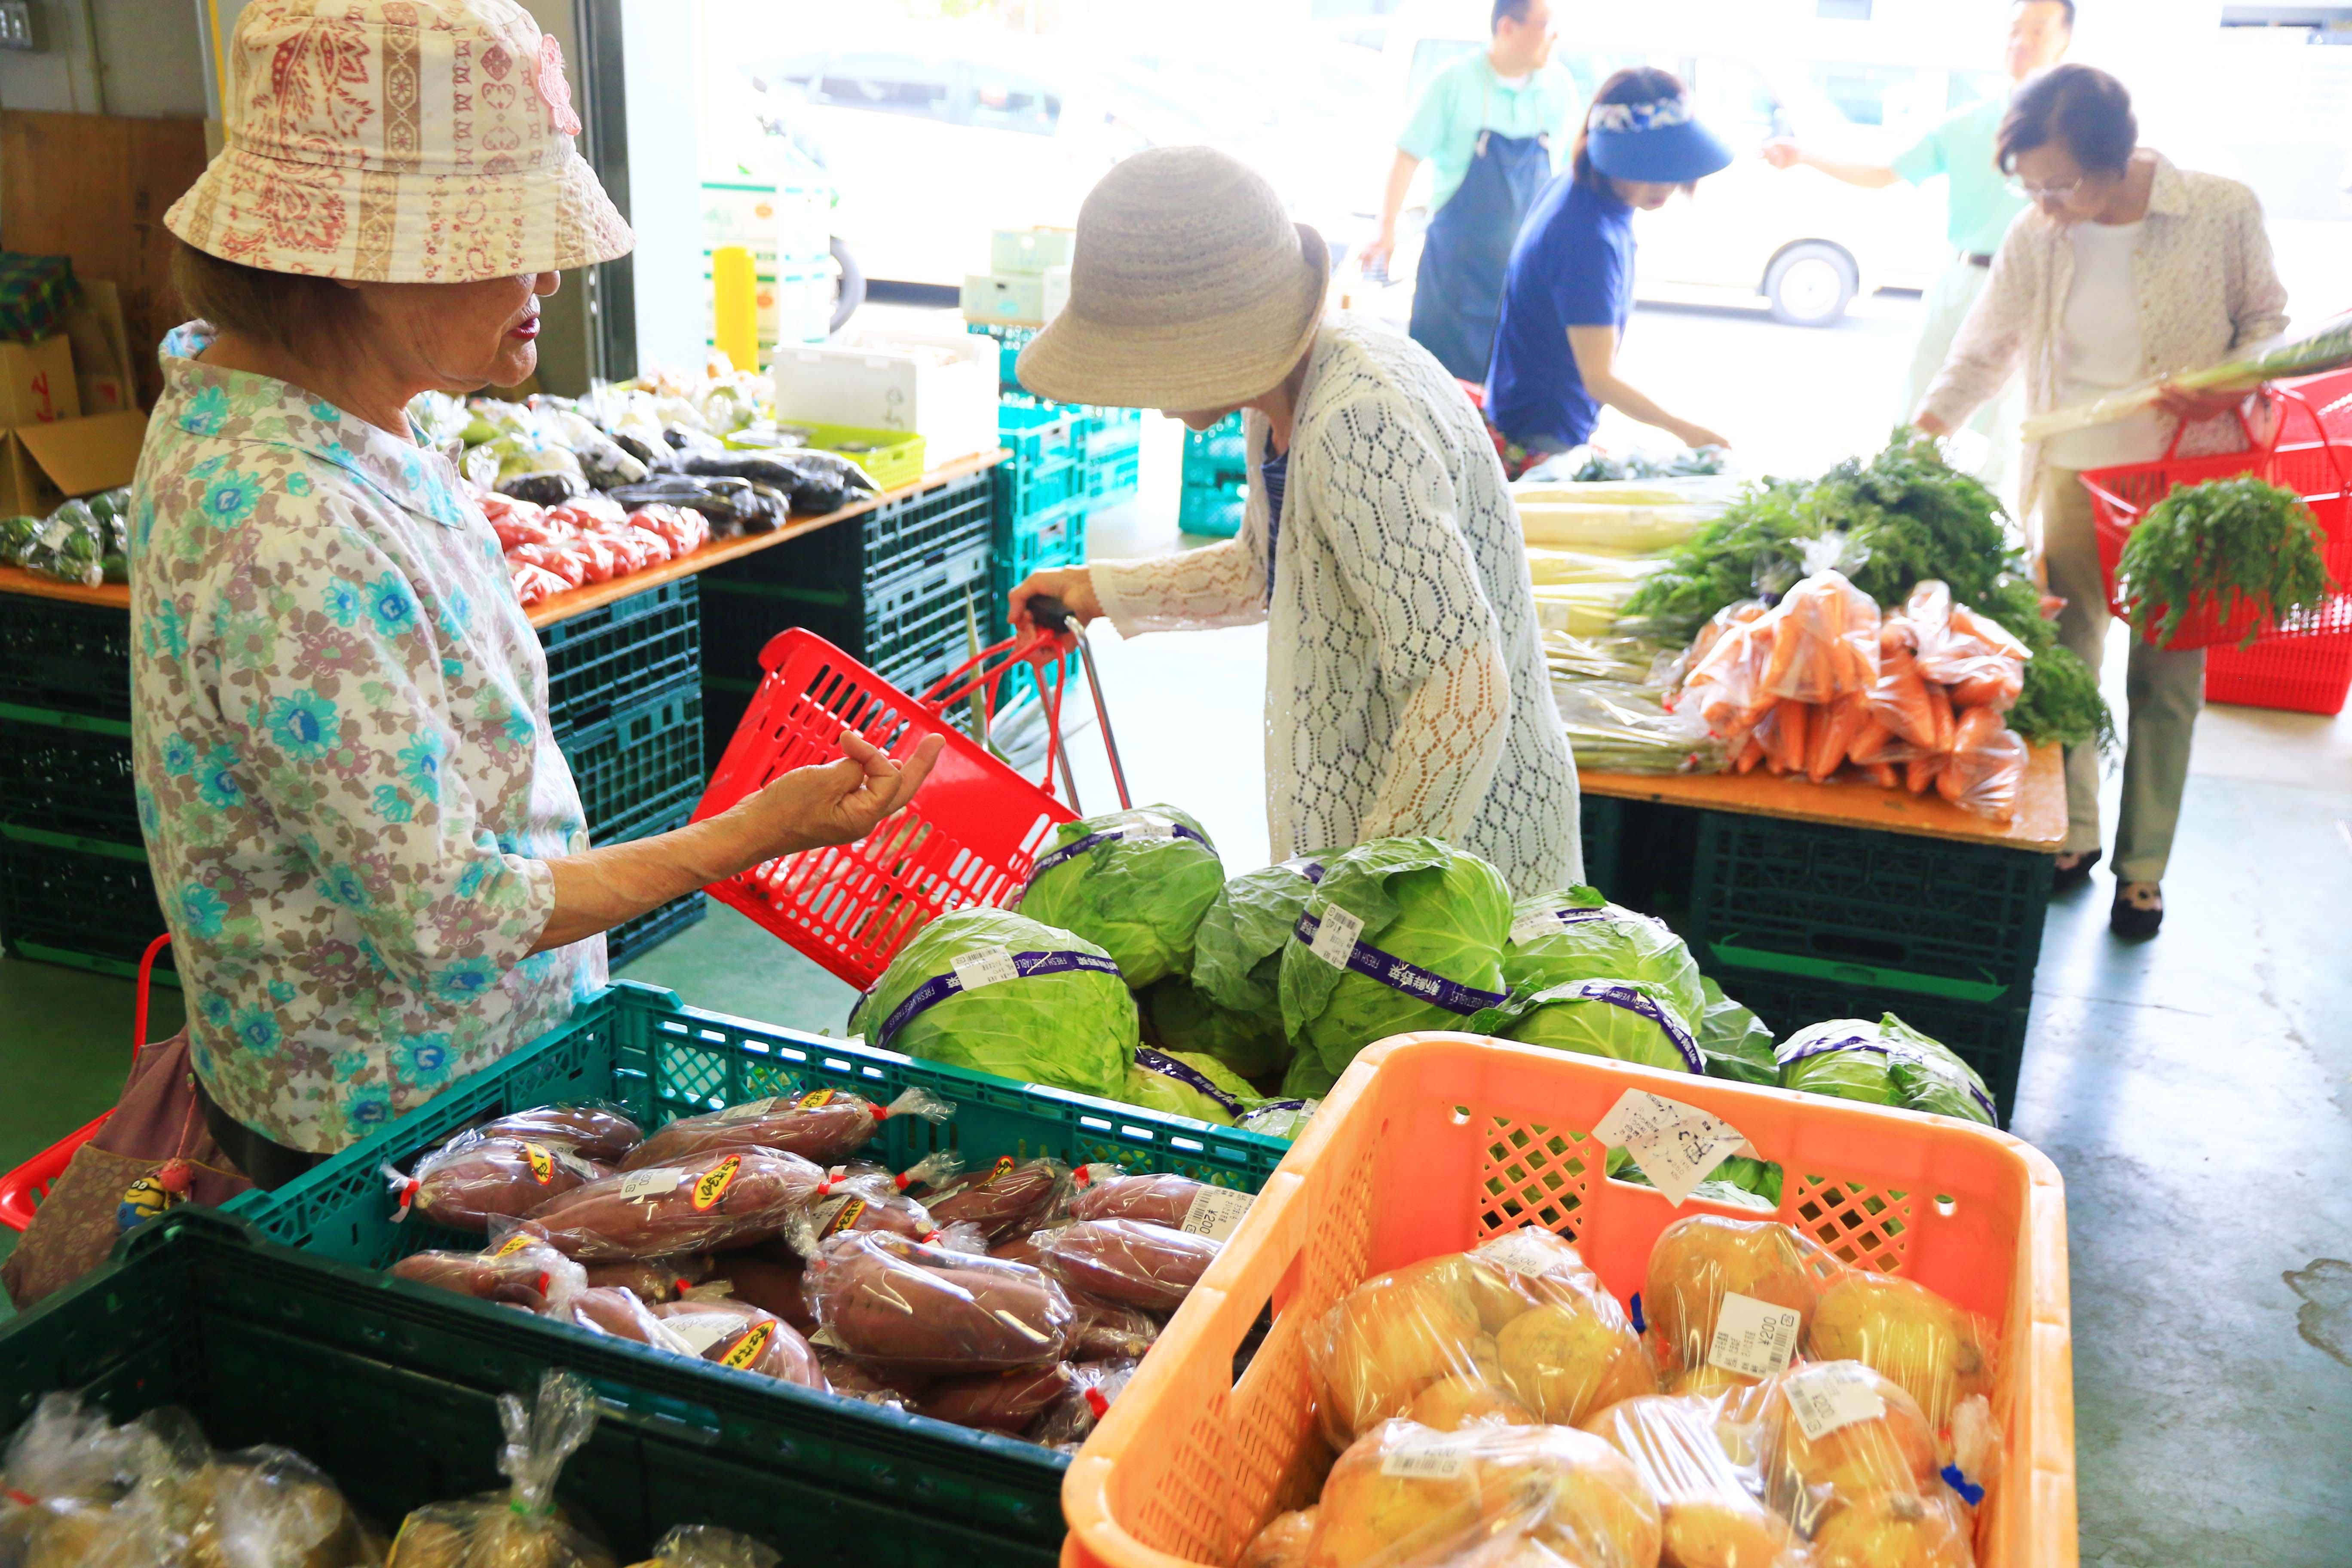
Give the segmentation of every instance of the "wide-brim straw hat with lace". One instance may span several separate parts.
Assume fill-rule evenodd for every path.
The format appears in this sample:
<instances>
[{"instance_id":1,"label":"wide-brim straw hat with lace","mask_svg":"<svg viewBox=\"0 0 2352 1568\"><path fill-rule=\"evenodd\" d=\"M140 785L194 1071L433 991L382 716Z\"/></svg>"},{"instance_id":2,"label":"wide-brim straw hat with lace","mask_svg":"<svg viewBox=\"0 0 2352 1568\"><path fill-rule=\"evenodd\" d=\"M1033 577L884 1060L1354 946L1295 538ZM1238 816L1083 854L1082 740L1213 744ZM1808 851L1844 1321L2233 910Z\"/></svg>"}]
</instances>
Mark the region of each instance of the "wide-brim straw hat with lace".
<instances>
[{"instance_id":1,"label":"wide-brim straw hat with lace","mask_svg":"<svg viewBox=\"0 0 2352 1568\"><path fill-rule=\"evenodd\" d=\"M1323 310L1329 269L1329 250L1315 229L1291 221L1273 186L1245 165L1208 147L1170 147L1141 151L1116 165L1091 191L1078 215L1067 304L1018 357L1018 378L1034 394L1055 401L1191 412L1235 406L1276 386L1308 351Z\"/></svg>"},{"instance_id":2,"label":"wide-brim straw hat with lace","mask_svg":"<svg viewBox=\"0 0 2352 1568\"><path fill-rule=\"evenodd\" d=\"M625 255L635 238L573 143L582 124L572 110L561 49L513 0L253 0L240 13L232 39L223 151L165 215L166 227L185 242L214 256L266 270L380 282L456 283L571 268Z\"/></svg>"}]
</instances>

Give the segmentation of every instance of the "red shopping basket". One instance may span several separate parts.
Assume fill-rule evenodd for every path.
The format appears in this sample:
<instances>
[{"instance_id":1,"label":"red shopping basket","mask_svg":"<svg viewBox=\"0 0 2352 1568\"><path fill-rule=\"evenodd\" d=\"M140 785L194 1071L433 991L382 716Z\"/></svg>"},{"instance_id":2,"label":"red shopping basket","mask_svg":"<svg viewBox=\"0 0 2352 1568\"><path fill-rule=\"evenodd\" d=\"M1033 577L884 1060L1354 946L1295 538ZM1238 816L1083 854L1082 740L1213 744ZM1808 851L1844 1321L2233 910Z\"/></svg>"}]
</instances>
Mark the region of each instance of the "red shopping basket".
<instances>
[{"instance_id":1,"label":"red shopping basket","mask_svg":"<svg viewBox=\"0 0 2352 1568\"><path fill-rule=\"evenodd\" d=\"M2132 608L2117 593L2114 575L2125 542L2133 528L2175 487L2251 474L2298 494L2311 509L2322 535L2322 558L2338 589L2352 589L2352 442L2340 447L2316 408L2295 387L2273 388L2284 405L2269 443L2257 443L2248 429L2248 447L2235 452L2188 458L2178 456L2179 429L2165 457L2158 461L2085 471L2079 477L2093 501L2097 542L2113 614L2129 619ZM2165 647L2177 651L2237 643L2263 626L2260 616L2234 596L2227 606L2207 598L2193 604ZM2299 409L2314 426L2315 441L2282 446L2289 409ZM2269 636L2289 638L2305 636L2292 624L2266 629ZM2152 646L2158 642L2158 620L2153 616L2144 637Z\"/></svg>"},{"instance_id":2,"label":"red shopping basket","mask_svg":"<svg viewBox=\"0 0 2352 1568\"><path fill-rule=\"evenodd\" d=\"M2273 632L2263 634L2250 648L2221 646L2209 648L2203 685L2207 702L2328 715L2340 714L2352 689L2352 595L2337 595L2322 612L2298 616Z\"/></svg>"},{"instance_id":3,"label":"red shopping basket","mask_svg":"<svg viewBox=\"0 0 2352 1568\"><path fill-rule=\"evenodd\" d=\"M802 627L777 635L761 654L765 674L693 816L696 821L725 810L786 771L837 759L842 732L854 730L887 754L903 760L926 735L944 735L946 746L916 799L861 841L781 857L708 889L859 990L869 989L907 939L938 915L962 906L1003 904L1018 892L1054 826L1077 814L988 752L944 717L949 705L987 696L1013 664L1028 663L1048 712L1047 779L1056 758L1065 661L1055 639L1045 634L997 644L943 679L920 699L907 696L824 639Z\"/></svg>"},{"instance_id":4,"label":"red shopping basket","mask_svg":"<svg viewBox=\"0 0 2352 1568\"><path fill-rule=\"evenodd\" d=\"M2352 369L2344 369L2285 383L2281 388L2304 399L2315 415L2322 430L2343 445L2352 445Z\"/></svg>"},{"instance_id":5,"label":"red shopping basket","mask_svg":"<svg viewBox=\"0 0 2352 1568\"><path fill-rule=\"evenodd\" d=\"M111 1114L111 1108L13 1169L0 1174L0 1225L21 1233L28 1227L41 1201L70 1163L76 1152L100 1131ZM133 1070L145 1041L152 965L170 938L167 933L152 940L140 961L134 1011Z\"/></svg>"}]
</instances>

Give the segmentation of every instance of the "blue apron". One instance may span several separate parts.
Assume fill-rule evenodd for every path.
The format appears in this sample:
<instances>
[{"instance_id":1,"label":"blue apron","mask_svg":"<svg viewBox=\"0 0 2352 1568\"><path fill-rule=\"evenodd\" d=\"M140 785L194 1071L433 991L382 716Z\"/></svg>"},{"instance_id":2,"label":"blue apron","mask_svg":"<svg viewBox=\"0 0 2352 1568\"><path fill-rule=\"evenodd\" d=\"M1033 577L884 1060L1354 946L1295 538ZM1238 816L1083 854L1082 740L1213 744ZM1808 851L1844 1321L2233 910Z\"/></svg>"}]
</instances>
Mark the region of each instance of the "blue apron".
<instances>
[{"instance_id":1,"label":"blue apron","mask_svg":"<svg viewBox=\"0 0 2352 1568\"><path fill-rule=\"evenodd\" d=\"M1521 223L1552 171L1547 135L1507 137L1482 129L1468 170L1454 195L1434 215L1426 232L1419 264L1409 331L1457 379L1484 385L1487 375L1510 253Z\"/></svg>"}]
</instances>

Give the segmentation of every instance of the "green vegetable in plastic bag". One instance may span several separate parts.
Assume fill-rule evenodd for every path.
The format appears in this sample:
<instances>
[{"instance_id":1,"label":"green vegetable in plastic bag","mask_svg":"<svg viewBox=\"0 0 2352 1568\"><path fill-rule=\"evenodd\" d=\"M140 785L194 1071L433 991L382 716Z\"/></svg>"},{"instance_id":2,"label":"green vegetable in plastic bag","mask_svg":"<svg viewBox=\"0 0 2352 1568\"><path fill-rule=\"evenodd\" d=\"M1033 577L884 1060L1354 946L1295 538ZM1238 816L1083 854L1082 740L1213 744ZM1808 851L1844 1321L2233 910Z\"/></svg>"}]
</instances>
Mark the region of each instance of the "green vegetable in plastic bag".
<instances>
[{"instance_id":1,"label":"green vegetable in plastic bag","mask_svg":"<svg viewBox=\"0 0 2352 1568\"><path fill-rule=\"evenodd\" d=\"M1554 1049L1601 1057L1671 1071L1698 1072L1703 1059L1689 1027L1668 989L1654 982L1607 978L1573 981L1540 989L1516 991L1505 1004L1477 1014L1461 1026L1468 1030Z\"/></svg>"},{"instance_id":2,"label":"green vegetable in plastic bag","mask_svg":"<svg viewBox=\"0 0 2352 1568\"><path fill-rule=\"evenodd\" d=\"M1243 1013L1221 1006L1202 991L1194 980L1171 974L1137 994L1148 1037L1166 1051L1209 1055L1243 1078L1258 1079L1280 1073L1292 1058L1289 1043L1283 1033L1278 1010Z\"/></svg>"},{"instance_id":3,"label":"green vegetable in plastic bag","mask_svg":"<svg viewBox=\"0 0 2352 1568\"><path fill-rule=\"evenodd\" d=\"M34 515L0 516L0 564L21 567L26 565L31 552L42 529L44 520Z\"/></svg>"},{"instance_id":4,"label":"green vegetable in plastic bag","mask_svg":"<svg viewBox=\"0 0 2352 1568\"><path fill-rule=\"evenodd\" d=\"M1519 900L1513 906L1510 939L1504 951L1504 975L1512 991L1539 989L1581 980L1612 979L1644 982L1660 987L1681 1021L1697 1020L1705 1007L1701 974L1685 944L1664 922L1607 902L1595 889L1579 886Z\"/></svg>"},{"instance_id":5,"label":"green vegetable in plastic bag","mask_svg":"<svg viewBox=\"0 0 2352 1568\"><path fill-rule=\"evenodd\" d=\"M1335 1078L1362 1047L1395 1034L1418 1030L1462 1028L1467 1016L1505 998L1501 960L1510 924L1510 892L1501 874L1484 860L1429 837L1374 839L1332 861L1282 954L1279 998L1286 1029L1301 1053L1314 1052Z\"/></svg>"},{"instance_id":6,"label":"green vegetable in plastic bag","mask_svg":"<svg viewBox=\"0 0 2352 1568\"><path fill-rule=\"evenodd\" d=\"M1778 1085L1781 1079L1771 1034L1754 1012L1728 997L1711 977L1701 977L1705 1008L1696 1032L1706 1075L1756 1084Z\"/></svg>"},{"instance_id":7,"label":"green vegetable in plastic bag","mask_svg":"<svg viewBox=\"0 0 2352 1568\"><path fill-rule=\"evenodd\" d=\"M1280 1013L1280 958L1324 868L1340 851L1325 851L1302 855L1229 879L1204 914L1196 935L1192 979L1220 1006L1241 1012Z\"/></svg>"},{"instance_id":8,"label":"green vegetable in plastic bag","mask_svg":"<svg viewBox=\"0 0 2352 1568\"><path fill-rule=\"evenodd\" d=\"M1195 931L1225 880L1214 847L1195 819L1172 806L1156 805L1060 824L1015 905L1023 914L1097 942L1118 963L1129 984L1139 989L1171 974L1189 974L1193 960Z\"/></svg>"},{"instance_id":9,"label":"green vegetable in plastic bag","mask_svg":"<svg viewBox=\"0 0 2352 1568\"><path fill-rule=\"evenodd\" d=\"M1839 1098L1961 1118L1990 1125L1997 1120L1994 1103L1981 1078L1953 1052L1888 1013L1877 1023L1861 1019L1834 1019L1797 1031L1776 1048L1784 1087Z\"/></svg>"},{"instance_id":10,"label":"green vegetable in plastic bag","mask_svg":"<svg viewBox=\"0 0 2352 1568\"><path fill-rule=\"evenodd\" d=\"M1008 910L977 907L950 911L916 932L851 1014L850 1025L876 1046L999 1076L1117 1099L1139 1037L1136 1003L1107 954L1095 943Z\"/></svg>"},{"instance_id":11,"label":"green vegetable in plastic bag","mask_svg":"<svg viewBox=\"0 0 2352 1568\"><path fill-rule=\"evenodd\" d=\"M24 562L31 569L68 583L95 587L104 581L102 559L106 552L106 531L87 500L70 499L43 521Z\"/></svg>"},{"instance_id":12,"label":"green vegetable in plastic bag","mask_svg":"<svg viewBox=\"0 0 2352 1568\"><path fill-rule=\"evenodd\" d=\"M1286 1098L1264 1102L1244 1115L1239 1123L1242 1130L1294 1142L1321 1106L1320 1099L1291 1099Z\"/></svg>"},{"instance_id":13,"label":"green vegetable in plastic bag","mask_svg":"<svg viewBox=\"0 0 2352 1568\"><path fill-rule=\"evenodd\" d=\"M1117 1097L1127 1103L1225 1126L1236 1126L1241 1117L1261 1102L1261 1097L1247 1084L1213 1058L1203 1054L1160 1050L1143 1046L1138 1049L1126 1072L1123 1089Z\"/></svg>"}]
</instances>

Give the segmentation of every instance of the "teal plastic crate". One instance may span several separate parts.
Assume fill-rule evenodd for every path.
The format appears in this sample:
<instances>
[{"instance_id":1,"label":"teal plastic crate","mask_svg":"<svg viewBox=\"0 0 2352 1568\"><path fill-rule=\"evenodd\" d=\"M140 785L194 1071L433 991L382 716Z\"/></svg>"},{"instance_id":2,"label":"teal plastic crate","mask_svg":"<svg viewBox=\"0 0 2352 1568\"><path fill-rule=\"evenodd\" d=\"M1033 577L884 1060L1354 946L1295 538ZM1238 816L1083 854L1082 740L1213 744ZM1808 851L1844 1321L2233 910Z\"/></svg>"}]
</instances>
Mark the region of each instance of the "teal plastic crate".
<instances>
[{"instance_id":1,"label":"teal plastic crate","mask_svg":"<svg viewBox=\"0 0 2352 1568\"><path fill-rule=\"evenodd\" d=\"M825 1087L852 1089L882 1102L918 1086L950 1100L958 1110L943 1126L916 1117L892 1118L862 1153L900 1170L940 1147L981 1157L1050 1155L1072 1163L1106 1161L1136 1170L1168 1171L1255 1193L1289 1148L1284 1142L1036 1085L1025 1085L845 1041L688 1007L669 991L622 981L583 1004L571 1021L277 1191L246 1193L227 1206L269 1238L331 1260L379 1270L410 1251L480 1243L420 1224L394 1225L383 1165L405 1166L462 1129L495 1116L567 1100L599 1097L621 1102L647 1127L763 1096ZM764 1419L817 1448L828 1431L892 1450L892 1483L904 1496L1026 1546L1050 1551L1061 1538L1058 1493L1064 1458L1031 1445L755 1381L747 1386L768 1398ZM566 1348L590 1340L586 1333L495 1309L523 1330ZM681 1374L729 1390L747 1387L743 1375L692 1363L676 1363ZM471 1316L483 1309L448 1296L446 1311Z\"/></svg>"},{"instance_id":2,"label":"teal plastic crate","mask_svg":"<svg viewBox=\"0 0 2352 1568\"><path fill-rule=\"evenodd\" d=\"M1000 444L1013 454L994 469L998 510L1020 518L1041 514L1076 500L1082 504L1086 494L1087 441L1092 419L1083 407L1051 404L1027 406L1006 403L999 406Z\"/></svg>"},{"instance_id":3,"label":"teal plastic crate","mask_svg":"<svg viewBox=\"0 0 2352 1568\"><path fill-rule=\"evenodd\" d=\"M681 823L701 795L707 781L703 754L702 692L698 678L690 677L620 706L603 722L572 731L558 740L582 799L592 844L624 843Z\"/></svg>"},{"instance_id":4,"label":"teal plastic crate","mask_svg":"<svg viewBox=\"0 0 2352 1568\"><path fill-rule=\"evenodd\" d=\"M1248 468L1243 417L1236 412L1205 432L1185 430L1182 458L1182 480L1187 487L1218 488L1240 483Z\"/></svg>"},{"instance_id":5,"label":"teal plastic crate","mask_svg":"<svg viewBox=\"0 0 2352 1568\"><path fill-rule=\"evenodd\" d=\"M415 1507L506 1489L495 1465L502 1444L497 1395L534 1391L543 1372L561 1367L584 1377L600 1399L600 1419L589 1441L562 1468L558 1500L596 1525L624 1563L642 1559L677 1523L717 1523L788 1550L795 1568L959 1568L980 1563L1049 1568L1059 1546L1058 1458L1007 1438L979 1439L939 1463L933 1423L685 1360L272 1245L230 1217L186 1207L156 1218L122 1241L113 1260L0 1328L0 1436L16 1427L48 1391L81 1390L120 1422L165 1404L186 1407L214 1446L227 1451L267 1443L294 1449L333 1478L356 1508L391 1530Z\"/></svg>"},{"instance_id":6,"label":"teal plastic crate","mask_svg":"<svg viewBox=\"0 0 2352 1568\"><path fill-rule=\"evenodd\" d=\"M1139 491L1141 423L1139 409L1094 408L1088 410L1091 422L1087 439L1087 509L1090 513L1132 501Z\"/></svg>"},{"instance_id":7,"label":"teal plastic crate","mask_svg":"<svg viewBox=\"0 0 2352 1568\"><path fill-rule=\"evenodd\" d=\"M1035 334L1037 329L1031 327L967 321L966 328L969 332L996 338L1000 348L1000 394L1005 395L1026 395L1017 376L1017 362L1020 352Z\"/></svg>"},{"instance_id":8,"label":"teal plastic crate","mask_svg":"<svg viewBox=\"0 0 2352 1568\"><path fill-rule=\"evenodd\" d=\"M1179 523L1181 532L1206 537L1231 538L1240 533L1246 507L1246 493L1237 489L1215 488L1187 483L1180 495Z\"/></svg>"},{"instance_id":9,"label":"teal plastic crate","mask_svg":"<svg viewBox=\"0 0 2352 1568\"><path fill-rule=\"evenodd\" d=\"M606 934L608 966L616 969L703 920L708 914L709 902L706 891L697 889L671 902L611 929ZM664 831L686 825L683 816Z\"/></svg>"}]
</instances>

